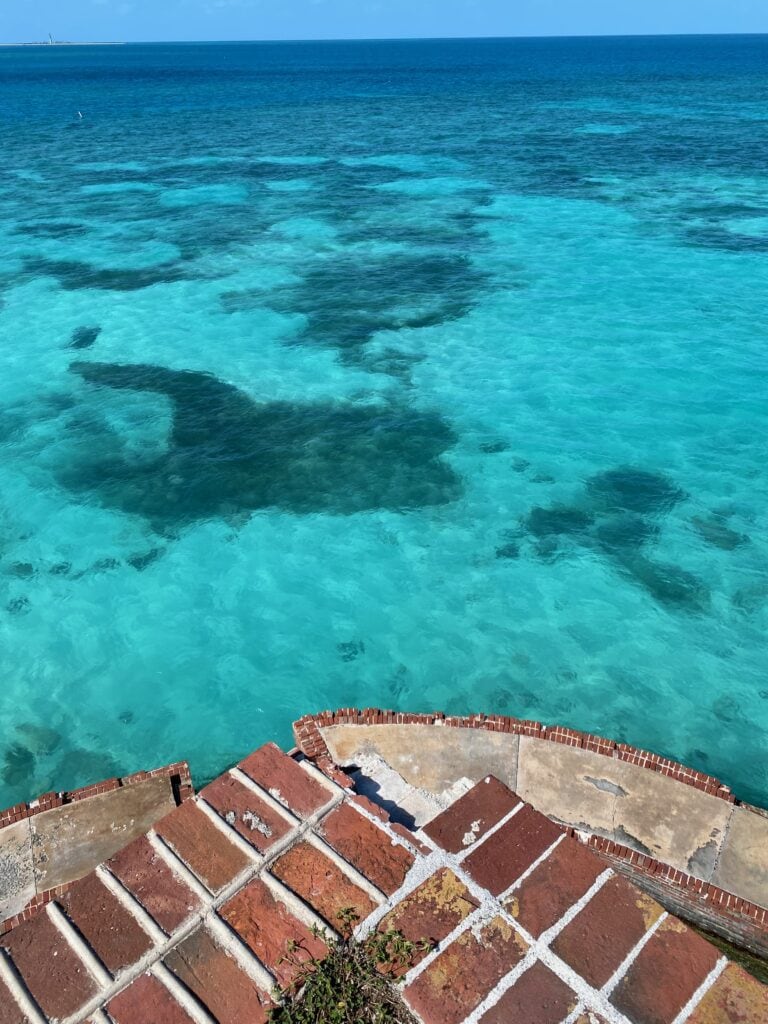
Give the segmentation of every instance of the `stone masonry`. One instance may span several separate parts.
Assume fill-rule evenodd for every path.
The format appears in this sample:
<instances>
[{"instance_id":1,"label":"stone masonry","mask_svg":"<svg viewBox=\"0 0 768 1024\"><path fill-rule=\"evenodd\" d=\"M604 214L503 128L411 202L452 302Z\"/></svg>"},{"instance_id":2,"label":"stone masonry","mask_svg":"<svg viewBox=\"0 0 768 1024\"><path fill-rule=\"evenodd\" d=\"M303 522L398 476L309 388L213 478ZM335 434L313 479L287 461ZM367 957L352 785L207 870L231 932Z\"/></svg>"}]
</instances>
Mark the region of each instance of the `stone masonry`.
<instances>
[{"instance_id":1,"label":"stone masonry","mask_svg":"<svg viewBox=\"0 0 768 1024\"><path fill-rule=\"evenodd\" d=\"M406 1001L422 1024L763 1024L768 1018L768 990L605 864L596 855L490 775L414 834L391 822L382 810L355 792L347 776L331 766L326 773L267 744L208 786L0 940L0 1024L265 1024L278 987L290 985L302 960L323 955L329 940L345 928L346 908L355 908L358 938L393 927L413 940L429 939L400 981Z\"/></svg>"}]
</instances>

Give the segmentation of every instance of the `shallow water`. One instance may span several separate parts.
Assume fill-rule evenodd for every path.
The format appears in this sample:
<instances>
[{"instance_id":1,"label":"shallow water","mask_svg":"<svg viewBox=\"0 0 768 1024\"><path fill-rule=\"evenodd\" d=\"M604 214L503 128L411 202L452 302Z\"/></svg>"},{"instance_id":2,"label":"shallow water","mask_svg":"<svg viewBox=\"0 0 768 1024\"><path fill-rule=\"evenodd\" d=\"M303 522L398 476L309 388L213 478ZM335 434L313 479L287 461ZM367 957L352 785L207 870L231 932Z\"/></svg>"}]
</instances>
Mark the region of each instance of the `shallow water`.
<instances>
[{"instance_id":1,"label":"shallow water","mask_svg":"<svg viewBox=\"0 0 768 1024\"><path fill-rule=\"evenodd\" d=\"M289 743L291 720L310 710L347 705L497 712L561 723L645 746L720 776L747 799L768 800L768 578L765 339L768 274L768 39L747 38L232 45L0 50L3 144L0 178L0 804L186 756L202 781L268 738Z\"/></svg>"}]
</instances>

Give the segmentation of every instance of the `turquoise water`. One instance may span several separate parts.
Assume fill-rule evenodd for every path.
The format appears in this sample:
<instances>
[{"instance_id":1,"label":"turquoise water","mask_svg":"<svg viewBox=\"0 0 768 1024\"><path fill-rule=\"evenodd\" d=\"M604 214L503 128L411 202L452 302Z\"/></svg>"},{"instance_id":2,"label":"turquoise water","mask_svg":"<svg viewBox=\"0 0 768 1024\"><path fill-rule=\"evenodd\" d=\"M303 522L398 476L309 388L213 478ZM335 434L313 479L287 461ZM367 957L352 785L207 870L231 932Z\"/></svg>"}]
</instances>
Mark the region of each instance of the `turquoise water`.
<instances>
[{"instance_id":1,"label":"turquoise water","mask_svg":"<svg viewBox=\"0 0 768 1024\"><path fill-rule=\"evenodd\" d=\"M349 705L505 713L569 725L651 748L726 779L741 796L766 803L768 715L766 477L768 280L768 38L734 38L175 46L0 50L2 153L0 176L0 804L186 756L200 782L271 737L288 744L291 720L310 710Z\"/></svg>"}]
</instances>

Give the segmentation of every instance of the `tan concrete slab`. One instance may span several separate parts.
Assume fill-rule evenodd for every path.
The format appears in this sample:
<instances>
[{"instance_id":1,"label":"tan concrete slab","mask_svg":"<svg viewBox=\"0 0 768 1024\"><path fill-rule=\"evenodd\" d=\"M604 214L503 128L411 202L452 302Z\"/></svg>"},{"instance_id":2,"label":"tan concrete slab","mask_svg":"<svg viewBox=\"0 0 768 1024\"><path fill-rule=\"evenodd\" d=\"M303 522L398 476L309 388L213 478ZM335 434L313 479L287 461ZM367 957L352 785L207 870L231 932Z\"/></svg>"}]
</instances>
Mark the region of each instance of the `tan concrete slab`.
<instances>
[{"instance_id":1,"label":"tan concrete slab","mask_svg":"<svg viewBox=\"0 0 768 1024\"><path fill-rule=\"evenodd\" d=\"M743 808L735 808L728 831L712 881L717 885L763 907L768 908L768 818Z\"/></svg>"},{"instance_id":2,"label":"tan concrete slab","mask_svg":"<svg viewBox=\"0 0 768 1024\"><path fill-rule=\"evenodd\" d=\"M518 735L471 729L419 724L400 725L348 725L332 726L321 730L334 761L341 765L352 764L360 753L380 756L411 785L434 794L440 794L463 778L475 783L488 774L493 774L512 789L516 789L517 777Z\"/></svg>"},{"instance_id":3,"label":"tan concrete slab","mask_svg":"<svg viewBox=\"0 0 768 1024\"><path fill-rule=\"evenodd\" d=\"M0 922L17 915L36 894L32 858L30 828L28 819L0 828Z\"/></svg>"},{"instance_id":4,"label":"tan concrete slab","mask_svg":"<svg viewBox=\"0 0 768 1024\"><path fill-rule=\"evenodd\" d=\"M530 737L522 737L519 750L517 792L537 809L557 821L607 837L702 879L710 880L733 807L725 801L646 769L592 752Z\"/></svg>"},{"instance_id":5,"label":"tan concrete slab","mask_svg":"<svg viewBox=\"0 0 768 1024\"><path fill-rule=\"evenodd\" d=\"M170 781L163 777L155 777L106 793L36 815L30 820L35 879L38 890L42 891L84 876L98 864L112 856L133 839L146 832L175 807Z\"/></svg>"}]
</instances>

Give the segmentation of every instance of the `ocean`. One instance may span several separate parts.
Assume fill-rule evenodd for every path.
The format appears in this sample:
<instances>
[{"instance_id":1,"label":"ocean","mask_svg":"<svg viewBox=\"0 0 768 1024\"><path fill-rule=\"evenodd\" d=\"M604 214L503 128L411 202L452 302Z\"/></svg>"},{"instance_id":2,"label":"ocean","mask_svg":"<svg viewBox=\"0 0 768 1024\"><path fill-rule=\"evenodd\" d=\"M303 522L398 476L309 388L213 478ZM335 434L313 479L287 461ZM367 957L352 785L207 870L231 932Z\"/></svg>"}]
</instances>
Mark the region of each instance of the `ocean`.
<instances>
[{"instance_id":1,"label":"ocean","mask_svg":"<svg viewBox=\"0 0 768 1024\"><path fill-rule=\"evenodd\" d=\"M768 802L768 563L766 455L768 428L768 36L173 45L0 49L0 681L0 805L186 757L202 783L269 738L290 745L292 720L309 711L344 706L509 714L585 730L654 750L724 779L745 800Z\"/></svg>"}]
</instances>

